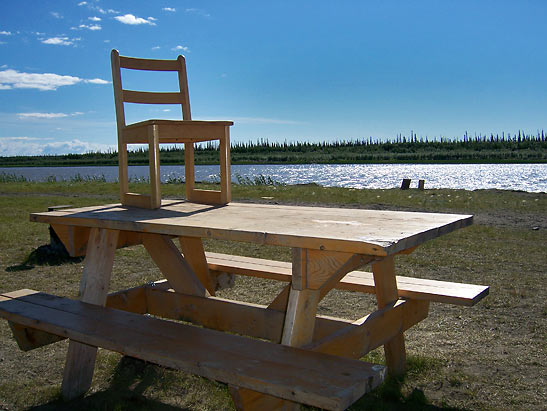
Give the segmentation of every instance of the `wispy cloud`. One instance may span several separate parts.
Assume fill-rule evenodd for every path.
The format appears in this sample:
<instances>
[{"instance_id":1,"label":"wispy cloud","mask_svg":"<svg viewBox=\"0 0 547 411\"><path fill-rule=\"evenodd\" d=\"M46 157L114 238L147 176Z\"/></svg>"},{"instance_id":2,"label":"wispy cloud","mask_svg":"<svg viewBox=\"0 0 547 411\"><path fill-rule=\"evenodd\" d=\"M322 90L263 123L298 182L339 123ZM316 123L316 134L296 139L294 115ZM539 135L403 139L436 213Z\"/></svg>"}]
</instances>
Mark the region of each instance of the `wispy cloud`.
<instances>
[{"instance_id":1,"label":"wispy cloud","mask_svg":"<svg viewBox=\"0 0 547 411\"><path fill-rule=\"evenodd\" d=\"M74 76L64 75L60 75L52 73L26 73L11 69L0 71L0 90L15 89L36 89L44 91L55 90L60 87L73 85L81 83L102 84L107 84L110 82L98 78L92 79L84 79Z\"/></svg>"},{"instance_id":2,"label":"wispy cloud","mask_svg":"<svg viewBox=\"0 0 547 411\"><path fill-rule=\"evenodd\" d=\"M188 13L198 15L202 17L207 17L207 18L211 16L209 13L202 9L196 8L188 8L184 10Z\"/></svg>"},{"instance_id":3,"label":"wispy cloud","mask_svg":"<svg viewBox=\"0 0 547 411\"><path fill-rule=\"evenodd\" d=\"M174 8L169 7L165 7L161 9L164 11L171 12L176 12L176 9Z\"/></svg>"},{"instance_id":4,"label":"wispy cloud","mask_svg":"<svg viewBox=\"0 0 547 411\"><path fill-rule=\"evenodd\" d=\"M70 39L69 37L63 36L58 36L56 37L52 37L45 39L38 39L44 44L55 45L59 45L66 46L73 45L75 41L79 40L77 39Z\"/></svg>"},{"instance_id":5,"label":"wispy cloud","mask_svg":"<svg viewBox=\"0 0 547 411\"><path fill-rule=\"evenodd\" d=\"M86 1L82 1L77 4L79 6L87 6L88 9L98 12L101 14L119 14L119 12L115 10L111 9L105 10L99 6Z\"/></svg>"},{"instance_id":6,"label":"wispy cloud","mask_svg":"<svg viewBox=\"0 0 547 411\"><path fill-rule=\"evenodd\" d=\"M177 46L172 48L171 50L175 51L179 51L190 52L190 49L186 46L177 45Z\"/></svg>"},{"instance_id":7,"label":"wispy cloud","mask_svg":"<svg viewBox=\"0 0 547 411\"><path fill-rule=\"evenodd\" d=\"M0 35L11 36L12 34L11 32L7 31L0 31Z\"/></svg>"},{"instance_id":8,"label":"wispy cloud","mask_svg":"<svg viewBox=\"0 0 547 411\"><path fill-rule=\"evenodd\" d=\"M95 22L98 22L102 20L100 17L92 16L93 17L88 17L88 20Z\"/></svg>"},{"instance_id":9,"label":"wispy cloud","mask_svg":"<svg viewBox=\"0 0 547 411\"><path fill-rule=\"evenodd\" d=\"M96 84L102 85L106 84L110 84L110 82L102 79L96 78L94 79L85 79L81 80L85 83Z\"/></svg>"},{"instance_id":10,"label":"wispy cloud","mask_svg":"<svg viewBox=\"0 0 547 411\"><path fill-rule=\"evenodd\" d=\"M81 153L101 151L105 152L109 150L116 150L116 146L97 143L91 143L75 139L67 141L51 141L51 138L39 138L23 136L24 137L0 137L0 156L28 155L30 152L34 155L51 155L58 154Z\"/></svg>"},{"instance_id":11,"label":"wispy cloud","mask_svg":"<svg viewBox=\"0 0 547 411\"><path fill-rule=\"evenodd\" d=\"M133 25L139 25L143 24L156 25L154 21L158 20L152 17L149 17L146 19L139 17L134 16L136 15L130 14L126 14L122 16L118 16L114 17L116 20L124 24Z\"/></svg>"},{"instance_id":12,"label":"wispy cloud","mask_svg":"<svg viewBox=\"0 0 547 411\"><path fill-rule=\"evenodd\" d=\"M83 115L83 112L65 113L58 113L30 112L28 113L17 113L17 116L21 119L52 119L68 117L75 116Z\"/></svg>"},{"instance_id":13,"label":"wispy cloud","mask_svg":"<svg viewBox=\"0 0 547 411\"><path fill-rule=\"evenodd\" d=\"M291 125L306 124L305 122L293 120L258 117L230 117L233 121L244 124L272 124L287 125Z\"/></svg>"},{"instance_id":14,"label":"wispy cloud","mask_svg":"<svg viewBox=\"0 0 547 411\"><path fill-rule=\"evenodd\" d=\"M78 28L73 27L72 29L87 29L93 31L101 30L102 29L101 25L95 24L90 25L80 24L78 27Z\"/></svg>"},{"instance_id":15,"label":"wispy cloud","mask_svg":"<svg viewBox=\"0 0 547 411\"><path fill-rule=\"evenodd\" d=\"M150 49L154 50L158 50L162 47L158 46L155 46Z\"/></svg>"},{"instance_id":16,"label":"wispy cloud","mask_svg":"<svg viewBox=\"0 0 547 411\"><path fill-rule=\"evenodd\" d=\"M59 19L63 19L63 17L60 13L56 12L50 12L50 13L54 18Z\"/></svg>"}]
</instances>

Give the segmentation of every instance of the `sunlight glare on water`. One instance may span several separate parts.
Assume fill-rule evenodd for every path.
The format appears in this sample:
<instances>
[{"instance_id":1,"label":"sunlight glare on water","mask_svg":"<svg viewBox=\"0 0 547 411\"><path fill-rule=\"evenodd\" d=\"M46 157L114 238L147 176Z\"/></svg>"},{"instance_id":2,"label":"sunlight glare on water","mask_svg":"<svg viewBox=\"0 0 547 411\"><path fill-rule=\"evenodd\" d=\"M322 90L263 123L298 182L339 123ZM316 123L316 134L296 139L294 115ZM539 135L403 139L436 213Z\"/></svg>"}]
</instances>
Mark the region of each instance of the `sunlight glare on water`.
<instances>
[{"instance_id":1,"label":"sunlight glare on water","mask_svg":"<svg viewBox=\"0 0 547 411\"><path fill-rule=\"evenodd\" d=\"M416 187L420 179L425 180L425 188L445 188L470 190L487 189L518 190L532 192L547 192L547 164L339 164L299 164L294 165L232 165L232 181L238 184L238 176L252 180L256 177L263 176L284 184L307 184L314 183L324 186L332 186L352 188L375 188L384 189L400 187L403 177L412 179L411 187ZM22 176L31 181L47 181L50 176L54 176L57 180L69 180L77 176L96 178L103 178L107 181L117 181L118 169L115 165L106 167L26 167L0 168L0 174ZM196 181L218 181L219 166L196 166ZM161 166L161 177L163 182L175 179L184 180L184 166ZM132 179L148 178L148 166L129 166L129 174Z\"/></svg>"}]
</instances>

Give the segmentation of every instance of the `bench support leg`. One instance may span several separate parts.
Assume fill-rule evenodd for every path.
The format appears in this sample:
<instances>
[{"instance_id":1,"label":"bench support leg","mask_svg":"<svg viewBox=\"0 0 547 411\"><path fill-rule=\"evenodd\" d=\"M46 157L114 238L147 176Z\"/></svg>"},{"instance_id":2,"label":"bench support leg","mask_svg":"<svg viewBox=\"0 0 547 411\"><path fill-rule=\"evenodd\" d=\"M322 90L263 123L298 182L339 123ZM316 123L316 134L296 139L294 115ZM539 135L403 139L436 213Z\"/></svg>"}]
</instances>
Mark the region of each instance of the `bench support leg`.
<instances>
[{"instance_id":1,"label":"bench support leg","mask_svg":"<svg viewBox=\"0 0 547 411\"><path fill-rule=\"evenodd\" d=\"M391 303L397 301L398 297L398 293L395 272L394 261L394 257L387 257L373 264L372 268L378 305L380 309ZM384 345L384 349L389 373L392 375L403 375L406 365L406 355L404 337L402 330L390 341Z\"/></svg>"},{"instance_id":2,"label":"bench support leg","mask_svg":"<svg viewBox=\"0 0 547 411\"><path fill-rule=\"evenodd\" d=\"M105 306L119 231L94 228L90 232L82 280L80 285L81 301L88 303ZM84 394L91 385L97 351L96 347L70 340L62 386L62 394L65 399L69 400Z\"/></svg>"}]
</instances>

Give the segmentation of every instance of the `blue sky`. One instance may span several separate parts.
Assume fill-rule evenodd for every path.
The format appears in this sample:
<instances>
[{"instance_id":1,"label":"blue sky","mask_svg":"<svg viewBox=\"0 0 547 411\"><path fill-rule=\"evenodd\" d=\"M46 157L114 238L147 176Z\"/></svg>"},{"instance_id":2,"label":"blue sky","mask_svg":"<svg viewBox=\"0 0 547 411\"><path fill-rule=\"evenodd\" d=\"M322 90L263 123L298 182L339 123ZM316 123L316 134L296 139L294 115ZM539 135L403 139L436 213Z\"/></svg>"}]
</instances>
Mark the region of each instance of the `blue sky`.
<instances>
[{"instance_id":1,"label":"blue sky","mask_svg":"<svg viewBox=\"0 0 547 411\"><path fill-rule=\"evenodd\" d=\"M454 1L200 1L182 0L156 1L42 1L20 0L0 3L0 155L49 154L106 150L117 145L109 53L115 47L123 55L154 58L173 58L182 53L187 59L192 114L194 119L233 120L232 141L246 141L258 139L316 141L367 138L393 138L398 134L409 135L411 130L421 137L461 137L464 133L477 134L524 131L534 133L547 127L547 1ZM129 121L150 118L179 118L178 108L166 106L141 106L128 109ZM140 79L128 78L146 90L168 91L169 77L153 78L147 72Z\"/></svg>"}]
</instances>

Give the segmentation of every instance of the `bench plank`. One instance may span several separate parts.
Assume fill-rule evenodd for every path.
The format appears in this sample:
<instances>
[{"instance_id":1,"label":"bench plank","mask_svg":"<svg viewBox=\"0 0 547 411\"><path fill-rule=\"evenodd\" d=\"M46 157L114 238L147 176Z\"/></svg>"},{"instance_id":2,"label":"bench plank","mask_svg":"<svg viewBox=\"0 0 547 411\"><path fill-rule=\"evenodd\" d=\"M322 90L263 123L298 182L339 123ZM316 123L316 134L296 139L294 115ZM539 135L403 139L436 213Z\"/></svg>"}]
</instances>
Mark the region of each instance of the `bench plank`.
<instances>
[{"instance_id":1,"label":"bench plank","mask_svg":"<svg viewBox=\"0 0 547 411\"><path fill-rule=\"evenodd\" d=\"M489 294L489 286L459 283L400 276L397 276L398 296L402 298L414 299L468 306L473 306ZM215 273L226 272L232 274L251 276L289 282L291 281L291 263L247 257L208 252L206 253L210 271ZM347 274L334 288L373 294L375 293L373 274L369 272L354 271Z\"/></svg>"},{"instance_id":2,"label":"bench plank","mask_svg":"<svg viewBox=\"0 0 547 411\"><path fill-rule=\"evenodd\" d=\"M363 362L266 342L112 309L28 290L0 296L0 315L11 321L95 346L102 347L164 366L180 369L209 378L262 392L293 401L328 409L345 409L365 393L380 384L384 376L385 368Z\"/></svg>"}]
</instances>

